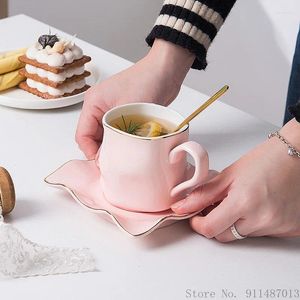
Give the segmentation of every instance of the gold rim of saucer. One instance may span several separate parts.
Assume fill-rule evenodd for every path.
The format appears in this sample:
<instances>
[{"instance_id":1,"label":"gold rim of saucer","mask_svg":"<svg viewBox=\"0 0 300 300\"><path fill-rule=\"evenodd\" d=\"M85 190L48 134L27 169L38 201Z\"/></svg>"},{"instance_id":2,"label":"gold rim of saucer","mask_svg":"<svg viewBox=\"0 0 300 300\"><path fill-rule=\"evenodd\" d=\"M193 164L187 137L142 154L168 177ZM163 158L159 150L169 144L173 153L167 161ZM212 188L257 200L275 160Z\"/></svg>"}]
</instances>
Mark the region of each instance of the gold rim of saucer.
<instances>
[{"instance_id":1,"label":"gold rim of saucer","mask_svg":"<svg viewBox=\"0 0 300 300\"><path fill-rule=\"evenodd\" d=\"M2 208L2 212L4 216L5 215L9 213L14 209L15 205L15 191L13 182L11 177L9 173L5 168L1 167L0 168L0 204Z\"/></svg>"},{"instance_id":2,"label":"gold rim of saucer","mask_svg":"<svg viewBox=\"0 0 300 300\"><path fill-rule=\"evenodd\" d=\"M158 228L164 223L168 221L179 221L191 218L196 215L200 213L200 211L193 212L193 213L178 215L174 213L158 218L154 224L150 227L144 231L139 233L133 233L128 230L125 226L123 226L118 217L114 214L107 210L102 208L94 208L81 201L80 197L73 189L62 183L50 181L49 177L54 174L61 169L66 165L72 162L79 161L77 160L69 160L63 164L44 178L44 182L50 186L60 187L68 192L77 203L81 206L85 208L89 211L95 213L101 213L105 214L110 217L115 224L126 233L130 236L135 237L142 237L147 235L151 233ZM87 162L92 162L96 160L91 159L89 160L80 160ZM144 214L146 213L140 212L131 212L138 214Z\"/></svg>"}]
</instances>

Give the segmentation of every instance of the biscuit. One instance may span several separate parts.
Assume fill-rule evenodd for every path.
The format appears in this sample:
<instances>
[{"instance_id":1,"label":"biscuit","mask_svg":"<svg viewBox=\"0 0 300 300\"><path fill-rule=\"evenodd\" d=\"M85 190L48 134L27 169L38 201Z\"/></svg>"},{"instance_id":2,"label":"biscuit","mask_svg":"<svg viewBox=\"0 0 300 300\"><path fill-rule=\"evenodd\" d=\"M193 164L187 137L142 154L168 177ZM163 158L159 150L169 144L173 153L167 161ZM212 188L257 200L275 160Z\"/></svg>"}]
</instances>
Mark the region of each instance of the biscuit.
<instances>
[{"instance_id":1,"label":"biscuit","mask_svg":"<svg viewBox=\"0 0 300 300\"><path fill-rule=\"evenodd\" d=\"M33 80L36 81L40 82L46 85L50 86L54 88L58 88L64 86L64 85L72 82L76 82L81 80L85 78L86 77L90 76L91 73L88 71L83 71L85 72L79 75L74 75L71 77L61 82L57 82L51 81L49 79L41 77L36 74L32 74L27 72L23 67L19 72L20 75L24 76Z\"/></svg>"},{"instance_id":2,"label":"biscuit","mask_svg":"<svg viewBox=\"0 0 300 300\"><path fill-rule=\"evenodd\" d=\"M45 99L54 99L71 96L81 93L85 91L90 88L90 86L86 84L85 86L80 89L77 89L75 90L71 93L66 93L60 96L55 96L51 95L48 93L44 93L39 91L35 88L32 88L28 86L26 82L21 82L19 85L20 88L28 92Z\"/></svg>"},{"instance_id":3,"label":"biscuit","mask_svg":"<svg viewBox=\"0 0 300 300\"><path fill-rule=\"evenodd\" d=\"M29 64L39 68L41 68L47 71L54 72L52 73L58 74L64 71L69 68L72 68L79 67L91 61L91 57L89 56L84 55L82 58L75 60L71 63L65 64L61 67L52 67L47 64L43 63L40 63L37 61L29 58L25 55L23 55L19 57L19 59L20 61L26 64Z\"/></svg>"}]
</instances>

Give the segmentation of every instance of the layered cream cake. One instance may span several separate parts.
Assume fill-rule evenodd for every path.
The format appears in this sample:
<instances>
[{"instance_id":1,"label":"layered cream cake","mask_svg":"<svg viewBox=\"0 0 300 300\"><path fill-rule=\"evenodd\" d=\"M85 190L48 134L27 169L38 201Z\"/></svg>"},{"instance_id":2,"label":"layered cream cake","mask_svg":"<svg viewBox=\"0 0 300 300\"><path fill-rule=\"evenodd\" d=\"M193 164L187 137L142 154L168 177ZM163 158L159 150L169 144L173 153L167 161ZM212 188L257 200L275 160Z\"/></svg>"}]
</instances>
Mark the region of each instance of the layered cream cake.
<instances>
[{"instance_id":1,"label":"layered cream cake","mask_svg":"<svg viewBox=\"0 0 300 300\"><path fill-rule=\"evenodd\" d=\"M25 68L21 69L19 73L26 77L26 81L20 83L19 87L26 91L45 99L53 99L78 94L88 89L90 87L86 83L85 78L89 76L90 72L85 69L85 64L91 60L91 57L84 55L82 49L73 42L60 38L55 35L42 35L34 45L28 48L25 55L19 57L20 61L25 63Z\"/></svg>"}]
</instances>

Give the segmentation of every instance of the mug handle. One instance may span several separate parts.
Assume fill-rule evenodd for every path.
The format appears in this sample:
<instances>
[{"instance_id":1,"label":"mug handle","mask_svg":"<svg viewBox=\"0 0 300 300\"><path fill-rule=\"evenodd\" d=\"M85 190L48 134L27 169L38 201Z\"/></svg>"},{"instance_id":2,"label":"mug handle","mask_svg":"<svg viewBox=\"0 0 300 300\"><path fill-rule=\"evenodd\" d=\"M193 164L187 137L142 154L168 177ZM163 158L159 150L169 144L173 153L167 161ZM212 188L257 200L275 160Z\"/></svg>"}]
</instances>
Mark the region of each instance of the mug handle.
<instances>
[{"instance_id":1,"label":"mug handle","mask_svg":"<svg viewBox=\"0 0 300 300\"><path fill-rule=\"evenodd\" d=\"M171 191L171 197L172 197L181 192L185 190L195 188L206 180L209 170L209 160L207 151L199 144L193 141L188 141L176 147L170 151L169 158L170 163L175 163L179 158L182 152L184 151L191 155L194 160L195 164L195 170L194 174L192 178L175 186Z\"/></svg>"}]
</instances>

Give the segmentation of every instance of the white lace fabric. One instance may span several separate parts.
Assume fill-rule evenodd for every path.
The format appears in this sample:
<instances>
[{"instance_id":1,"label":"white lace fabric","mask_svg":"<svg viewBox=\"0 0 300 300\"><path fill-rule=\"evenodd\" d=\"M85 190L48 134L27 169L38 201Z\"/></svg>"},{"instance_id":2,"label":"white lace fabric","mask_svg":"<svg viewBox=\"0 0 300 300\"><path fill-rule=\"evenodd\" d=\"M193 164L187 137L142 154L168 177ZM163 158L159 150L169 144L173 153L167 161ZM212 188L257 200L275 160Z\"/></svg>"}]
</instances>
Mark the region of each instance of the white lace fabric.
<instances>
[{"instance_id":1,"label":"white lace fabric","mask_svg":"<svg viewBox=\"0 0 300 300\"><path fill-rule=\"evenodd\" d=\"M96 271L96 265L95 260L89 249L85 248L77 249L50 247L40 245L27 239L15 228L12 225L5 223L2 214L1 201L0 203L0 273L14 278L44 275L66 274L70 273L89 272Z\"/></svg>"}]
</instances>

